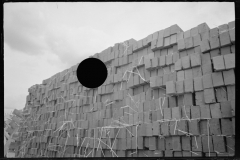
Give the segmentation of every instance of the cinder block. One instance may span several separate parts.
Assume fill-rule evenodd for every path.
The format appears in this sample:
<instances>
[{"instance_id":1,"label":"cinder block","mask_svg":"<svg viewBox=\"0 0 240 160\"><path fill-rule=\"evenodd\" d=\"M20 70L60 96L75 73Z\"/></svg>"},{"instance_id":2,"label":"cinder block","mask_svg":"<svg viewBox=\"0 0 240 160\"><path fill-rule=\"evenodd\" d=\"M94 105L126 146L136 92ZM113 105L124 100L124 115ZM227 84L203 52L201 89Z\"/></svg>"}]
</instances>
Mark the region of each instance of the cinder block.
<instances>
[{"instance_id":1,"label":"cinder block","mask_svg":"<svg viewBox=\"0 0 240 160\"><path fill-rule=\"evenodd\" d=\"M223 71L224 83L226 85L234 85L235 83L235 74L233 69L225 71Z\"/></svg>"},{"instance_id":2,"label":"cinder block","mask_svg":"<svg viewBox=\"0 0 240 160\"><path fill-rule=\"evenodd\" d=\"M219 71L226 69L225 68L225 66L223 56L217 56L212 58L213 62L214 70Z\"/></svg>"},{"instance_id":3,"label":"cinder block","mask_svg":"<svg viewBox=\"0 0 240 160\"><path fill-rule=\"evenodd\" d=\"M176 96L170 96L172 97L168 97L169 103L169 108L177 107L177 100Z\"/></svg>"},{"instance_id":4,"label":"cinder block","mask_svg":"<svg viewBox=\"0 0 240 160\"><path fill-rule=\"evenodd\" d=\"M180 107L173 107L172 110L172 119L177 119L177 120L181 119L182 115L181 117L181 111Z\"/></svg>"},{"instance_id":5,"label":"cinder block","mask_svg":"<svg viewBox=\"0 0 240 160\"><path fill-rule=\"evenodd\" d=\"M158 150L163 151L165 150L165 139L160 137L156 138L158 139Z\"/></svg>"},{"instance_id":6,"label":"cinder block","mask_svg":"<svg viewBox=\"0 0 240 160\"><path fill-rule=\"evenodd\" d=\"M153 122L157 121L157 116L156 107L154 111L153 109L151 112L151 122Z\"/></svg>"},{"instance_id":7,"label":"cinder block","mask_svg":"<svg viewBox=\"0 0 240 160\"><path fill-rule=\"evenodd\" d=\"M231 100L230 103L231 103L232 115L234 118L235 116L235 100Z\"/></svg>"},{"instance_id":8,"label":"cinder block","mask_svg":"<svg viewBox=\"0 0 240 160\"><path fill-rule=\"evenodd\" d=\"M235 28L230 30L229 31L230 39L233 44L235 44Z\"/></svg>"},{"instance_id":9,"label":"cinder block","mask_svg":"<svg viewBox=\"0 0 240 160\"><path fill-rule=\"evenodd\" d=\"M178 95L177 98L177 106L182 107L184 105L183 101L184 99L184 95Z\"/></svg>"},{"instance_id":10,"label":"cinder block","mask_svg":"<svg viewBox=\"0 0 240 160\"><path fill-rule=\"evenodd\" d=\"M211 30L210 29L209 27L205 22L198 25L198 32L201 33Z\"/></svg>"},{"instance_id":11,"label":"cinder block","mask_svg":"<svg viewBox=\"0 0 240 160\"><path fill-rule=\"evenodd\" d=\"M183 157L183 155L181 151L174 151L173 153L174 155L172 156L177 157Z\"/></svg>"},{"instance_id":12,"label":"cinder block","mask_svg":"<svg viewBox=\"0 0 240 160\"><path fill-rule=\"evenodd\" d=\"M228 23L228 26L229 30L235 28L235 21L232 21Z\"/></svg>"},{"instance_id":13,"label":"cinder block","mask_svg":"<svg viewBox=\"0 0 240 160\"><path fill-rule=\"evenodd\" d=\"M170 45L174 45L177 44L177 34L174 34L170 36Z\"/></svg>"},{"instance_id":14,"label":"cinder block","mask_svg":"<svg viewBox=\"0 0 240 160\"><path fill-rule=\"evenodd\" d=\"M213 118L209 120L209 125L210 123L209 130L211 135L221 135L221 132L220 123L219 119Z\"/></svg>"},{"instance_id":15,"label":"cinder block","mask_svg":"<svg viewBox=\"0 0 240 160\"><path fill-rule=\"evenodd\" d=\"M166 81L166 93L170 95L175 94L176 94L175 84L176 83L172 81L168 81L167 83Z\"/></svg>"},{"instance_id":16,"label":"cinder block","mask_svg":"<svg viewBox=\"0 0 240 160\"><path fill-rule=\"evenodd\" d=\"M163 97L165 98L162 98L161 102L162 100L162 108L169 108L169 106L168 97Z\"/></svg>"},{"instance_id":17,"label":"cinder block","mask_svg":"<svg viewBox=\"0 0 240 160\"><path fill-rule=\"evenodd\" d=\"M203 90L203 86L202 77L197 77L195 78L194 79L194 91L202 91Z\"/></svg>"},{"instance_id":18,"label":"cinder block","mask_svg":"<svg viewBox=\"0 0 240 160\"><path fill-rule=\"evenodd\" d=\"M189 126L189 133L193 134L194 135L199 135L200 133L198 120L190 120L192 121L188 122Z\"/></svg>"},{"instance_id":19,"label":"cinder block","mask_svg":"<svg viewBox=\"0 0 240 160\"><path fill-rule=\"evenodd\" d=\"M146 123L150 123L151 121L150 112L148 111L143 113L144 115L144 122Z\"/></svg>"},{"instance_id":20,"label":"cinder block","mask_svg":"<svg viewBox=\"0 0 240 160\"><path fill-rule=\"evenodd\" d=\"M231 136L233 137L226 137L227 152L232 155L236 154L235 153L235 137Z\"/></svg>"},{"instance_id":21,"label":"cinder block","mask_svg":"<svg viewBox=\"0 0 240 160\"><path fill-rule=\"evenodd\" d=\"M199 53L195 53L190 55L191 61L191 66L194 67L202 65L201 64L201 57Z\"/></svg>"},{"instance_id":22,"label":"cinder block","mask_svg":"<svg viewBox=\"0 0 240 160\"><path fill-rule=\"evenodd\" d=\"M202 40L200 44L202 54L203 53L209 52L208 51L212 48L210 48L209 40L207 39L203 40Z\"/></svg>"},{"instance_id":23,"label":"cinder block","mask_svg":"<svg viewBox=\"0 0 240 160\"><path fill-rule=\"evenodd\" d=\"M187 38L191 36L191 30L188 30L184 32L184 38Z\"/></svg>"},{"instance_id":24,"label":"cinder block","mask_svg":"<svg viewBox=\"0 0 240 160\"><path fill-rule=\"evenodd\" d=\"M151 45L151 50L153 51L157 50L157 39L153 39L155 40L152 40ZM135 51L134 46L133 47L133 51Z\"/></svg>"},{"instance_id":25,"label":"cinder block","mask_svg":"<svg viewBox=\"0 0 240 160\"><path fill-rule=\"evenodd\" d=\"M165 150L164 153L165 157L173 157L173 151L171 150Z\"/></svg>"},{"instance_id":26,"label":"cinder block","mask_svg":"<svg viewBox=\"0 0 240 160\"><path fill-rule=\"evenodd\" d=\"M193 78L200 77L203 75L201 66L197 67L192 68L192 70Z\"/></svg>"},{"instance_id":27,"label":"cinder block","mask_svg":"<svg viewBox=\"0 0 240 160\"><path fill-rule=\"evenodd\" d=\"M212 73L213 69L212 68L212 64L210 63L206 64L204 64L200 67L202 67L202 73L203 75Z\"/></svg>"},{"instance_id":28,"label":"cinder block","mask_svg":"<svg viewBox=\"0 0 240 160\"><path fill-rule=\"evenodd\" d=\"M220 136L214 136L216 135L212 136L213 140L214 148L215 151L220 152L226 152L224 140L224 137Z\"/></svg>"},{"instance_id":29,"label":"cinder block","mask_svg":"<svg viewBox=\"0 0 240 160\"><path fill-rule=\"evenodd\" d=\"M210 40L210 44L211 50L216 49L220 47L220 42L218 36L212 36L214 37L210 37L209 42Z\"/></svg>"},{"instance_id":30,"label":"cinder block","mask_svg":"<svg viewBox=\"0 0 240 160\"><path fill-rule=\"evenodd\" d=\"M185 93L193 93L193 79L185 79L184 82L184 89Z\"/></svg>"},{"instance_id":31,"label":"cinder block","mask_svg":"<svg viewBox=\"0 0 240 160\"><path fill-rule=\"evenodd\" d=\"M191 119L200 119L200 107L198 106L191 106Z\"/></svg>"},{"instance_id":32,"label":"cinder block","mask_svg":"<svg viewBox=\"0 0 240 160\"><path fill-rule=\"evenodd\" d=\"M176 93L179 94L183 94L184 92L184 81L176 81Z\"/></svg>"},{"instance_id":33,"label":"cinder block","mask_svg":"<svg viewBox=\"0 0 240 160\"><path fill-rule=\"evenodd\" d=\"M227 54L225 55L224 56L224 61L226 69L231 69L235 68L235 54Z\"/></svg>"},{"instance_id":34,"label":"cinder block","mask_svg":"<svg viewBox=\"0 0 240 160\"><path fill-rule=\"evenodd\" d=\"M178 135L186 135L184 134L188 133L188 129L187 120L180 120L179 122L178 120L177 127L175 133Z\"/></svg>"},{"instance_id":35,"label":"cinder block","mask_svg":"<svg viewBox=\"0 0 240 160\"><path fill-rule=\"evenodd\" d=\"M195 48L194 46L194 53L201 53L201 47L200 46L196 46Z\"/></svg>"},{"instance_id":36,"label":"cinder block","mask_svg":"<svg viewBox=\"0 0 240 160\"><path fill-rule=\"evenodd\" d=\"M195 53L194 50L194 48L191 48L186 50L188 56L189 56Z\"/></svg>"},{"instance_id":37,"label":"cinder block","mask_svg":"<svg viewBox=\"0 0 240 160\"><path fill-rule=\"evenodd\" d=\"M164 35L164 30L160 30L158 34L157 47L156 49L160 49L164 47L164 40L163 33Z\"/></svg>"},{"instance_id":38,"label":"cinder block","mask_svg":"<svg viewBox=\"0 0 240 160\"><path fill-rule=\"evenodd\" d=\"M195 47L194 46L193 42L193 38L191 37L186 38L184 39L185 43L185 48L187 49Z\"/></svg>"},{"instance_id":39,"label":"cinder block","mask_svg":"<svg viewBox=\"0 0 240 160\"><path fill-rule=\"evenodd\" d=\"M165 137L165 141L166 145L165 143L166 150L172 150L173 149L173 145L172 140L173 137Z\"/></svg>"},{"instance_id":40,"label":"cinder block","mask_svg":"<svg viewBox=\"0 0 240 160\"><path fill-rule=\"evenodd\" d=\"M208 53L202 54L201 55L201 61L202 65L204 65L210 63L211 63L211 57L209 51Z\"/></svg>"},{"instance_id":41,"label":"cinder block","mask_svg":"<svg viewBox=\"0 0 240 160\"><path fill-rule=\"evenodd\" d=\"M180 51L181 51L185 49L185 40L183 39L179 39L177 42L179 52Z\"/></svg>"},{"instance_id":42,"label":"cinder block","mask_svg":"<svg viewBox=\"0 0 240 160\"><path fill-rule=\"evenodd\" d=\"M202 45L201 44L201 38L200 34L196 34L198 35L193 36L193 41L194 47Z\"/></svg>"},{"instance_id":43,"label":"cinder block","mask_svg":"<svg viewBox=\"0 0 240 160\"><path fill-rule=\"evenodd\" d=\"M208 151L213 152L213 145L212 136L202 136L202 140L203 152L208 152L206 153L210 152Z\"/></svg>"},{"instance_id":44,"label":"cinder block","mask_svg":"<svg viewBox=\"0 0 240 160\"><path fill-rule=\"evenodd\" d=\"M221 87L214 89L216 90L216 94L217 102L223 102L227 101L227 92L225 88L226 87Z\"/></svg>"},{"instance_id":45,"label":"cinder block","mask_svg":"<svg viewBox=\"0 0 240 160\"><path fill-rule=\"evenodd\" d=\"M175 128L176 124L177 126L176 121L170 121L169 124L169 131L170 135L177 135L177 130Z\"/></svg>"},{"instance_id":46,"label":"cinder block","mask_svg":"<svg viewBox=\"0 0 240 160\"><path fill-rule=\"evenodd\" d=\"M137 138L136 137L132 137L131 140L131 149L136 149L137 147L137 143L136 145L137 141L136 142Z\"/></svg>"},{"instance_id":47,"label":"cinder block","mask_svg":"<svg viewBox=\"0 0 240 160\"><path fill-rule=\"evenodd\" d=\"M191 27L190 33L191 37L196 36L194 35L198 35L198 28L196 27L192 28Z\"/></svg>"},{"instance_id":48,"label":"cinder block","mask_svg":"<svg viewBox=\"0 0 240 160\"><path fill-rule=\"evenodd\" d=\"M169 28L165 28L163 31L162 29L162 32L164 38L170 36L171 31L171 27L167 27Z\"/></svg>"},{"instance_id":49,"label":"cinder block","mask_svg":"<svg viewBox=\"0 0 240 160\"><path fill-rule=\"evenodd\" d=\"M231 53L234 53L235 55L235 45L231 45Z\"/></svg>"},{"instance_id":50,"label":"cinder block","mask_svg":"<svg viewBox=\"0 0 240 160\"><path fill-rule=\"evenodd\" d=\"M200 134L203 135L208 135L208 120L201 120L200 122L199 120L200 130ZM209 130L209 132L210 132L210 131Z\"/></svg>"},{"instance_id":51,"label":"cinder block","mask_svg":"<svg viewBox=\"0 0 240 160\"><path fill-rule=\"evenodd\" d=\"M221 112L222 118L231 118L232 117L232 113L231 102L229 101L224 101L226 102L221 102L220 104L221 108Z\"/></svg>"},{"instance_id":52,"label":"cinder block","mask_svg":"<svg viewBox=\"0 0 240 160\"><path fill-rule=\"evenodd\" d=\"M213 87L220 87L224 85L223 77L222 72L213 72L212 75Z\"/></svg>"},{"instance_id":53,"label":"cinder block","mask_svg":"<svg viewBox=\"0 0 240 160\"><path fill-rule=\"evenodd\" d=\"M218 36L219 34L219 30L216 26L215 28L210 29L210 37Z\"/></svg>"},{"instance_id":54,"label":"cinder block","mask_svg":"<svg viewBox=\"0 0 240 160\"><path fill-rule=\"evenodd\" d=\"M235 134L235 117L232 117L232 126L233 130L232 131L234 136Z\"/></svg>"},{"instance_id":55,"label":"cinder block","mask_svg":"<svg viewBox=\"0 0 240 160\"><path fill-rule=\"evenodd\" d=\"M185 151L190 151L191 149L191 142L190 144L191 140L191 137L187 136L181 136L181 140L182 144L181 142L182 146L182 150Z\"/></svg>"},{"instance_id":56,"label":"cinder block","mask_svg":"<svg viewBox=\"0 0 240 160\"><path fill-rule=\"evenodd\" d=\"M139 85L140 82L139 75L134 74L134 86L137 85Z\"/></svg>"},{"instance_id":57,"label":"cinder block","mask_svg":"<svg viewBox=\"0 0 240 160\"><path fill-rule=\"evenodd\" d=\"M207 74L203 75L203 80L202 78L203 83L203 87L204 89L211 88L213 87L213 83L212 76L211 74Z\"/></svg>"},{"instance_id":58,"label":"cinder block","mask_svg":"<svg viewBox=\"0 0 240 160\"><path fill-rule=\"evenodd\" d=\"M156 81L157 77L150 77L150 87L153 88L157 87Z\"/></svg>"},{"instance_id":59,"label":"cinder block","mask_svg":"<svg viewBox=\"0 0 240 160\"><path fill-rule=\"evenodd\" d=\"M223 47L231 44L230 35L229 37L229 32L227 31L228 32L224 32L219 34L221 47Z\"/></svg>"},{"instance_id":60,"label":"cinder block","mask_svg":"<svg viewBox=\"0 0 240 160\"><path fill-rule=\"evenodd\" d=\"M171 119L171 108L165 108L163 109L164 119Z\"/></svg>"},{"instance_id":61,"label":"cinder block","mask_svg":"<svg viewBox=\"0 0 240 160\"><path fill-rule=\"evenodd\" d=\"M223 24L219 26L218 25L219 31L220 33L228 30L228 24Z\"/></svg>"},{"instance_id":62,"label":"cinder block","mask_svg":"<svg viewBox=\"0 0 240 160\"><path fill-rule=\"evenodd\" d=\"M173 58L172 54L168 54L166 57L166 65L170 65L173 64Z\"/></svg>"},{"instance_id":63,"label":"cinder block","mask_svg":"<svg viewBox=\"0 0 240 160\"><path fill-rule=\"evenodd\" d=\"M162 122L161 125L161 127L160 131L161 129L161 134L164 136L168 136L169 134L169 122Z\"/></svg>"},{"instance_id":64,"label":"cinder block","mask_svg":"<svg viewBox=\"0 0 240 160\"><path fill-rule=\"evenodd\" d=\"M178 51L176 51L175 53L174 51L173 58L173 63L176 63L177 61L177 59L178 61L180 56Z\"/></svg>"},{"instance_id":65,"label":"cinder block","mask_svg":"<svg viewBox=\"0 0 240 160\"><path fill-rule=\"evenodd\" d=\"M175 71L178 71L182 69L182 63L181 59L178 59L175 63Z\"/></svg>"},{"instance_id":66,"label":"cinder block","mask_svg":"<svg viewBox=\"0 0 240 160\"><path fill-rule=\"evenodd\" d=\"M160 123L158 122L153 122L152 127L153 132L152 133L153 136L157 136L160 135Z\"/></svg>"},{"instance_id":67,"label":"cinder block","mask_svg":"<svg viewBox=\"0 0 240 160\"><path fill-rule=\"evenodd\" d=\"M208 88L210 89L204 89L204 99L205 103L215 103L216 102L214 89L212 88Z\"/></svg>"},{"instance_id":68,"label":"cinder block","mask_svg":"<svg viewBox=\"0 0 240 160\"><path fill-rule=\"evenodd\" d=\"M180 58L187 56L187 51L185 50L181 51L179 51Z\"/></svg>"},{"instance_id":69,"label":"cinder block","mask_svg":"<svg viewBox=\"0 0 240 160\"><path fill-rule=\"evenodd\" d=\"M141 136L146 136L146 134L147 130L146 132L147 128L146 130L147 127L145 123L143 123L139 125L137 129L138 129L138 135Z\"/></svg>"},{"instance_id":70,"label":"cinder block","mask_svg":"<svg viewBox=\"0 0 240 160\"><path fill-rule=\"evenodd\" d=\"M205 39L209 40L210 34L210 32L209 31L205 31L205 32L200 33L202 41L203 40L207 40Z\"/></svg>"},{"instance_id":71,"label":"cinder block","mask_svg":"<svg viewBox=\"0 0 240 160\"><path fill-rule=\"evenodd\" d=\"M174 72L171 72L169 75L168 80L171 81L176 82L177 78L177 74L174 70Z\"/></svg>"},{"instance_id":72,"label":"cinder block","mask_svg":"<svg viewBox=\"0 0 240 160\"><path fill-rule=\"evenodd\" d=\"M170 38L172 37L165 37L164 40L164 47L169 47L170 45Z\"/></svg>"},{"instance_id":73,"label":"cinder block","mask_svg":"<svg viewBox=\"0 0 240 160\"><path fill-rule=\"evenodd\" d=\"M157 137L149 137L149 150L156 150L157 148Z\"/></svg>"},{"instance_id":74,"label":"cinder block","mask_svg":"<svg viewBox=\"0 0 240 160\"><path fill-rule=\"evenodd\" d=\"M184 105L193 105L193 94L191 93L185 93L184 96Z\"/></svg>"},{"instance_id":75,"label":"cinder block","mask_svg":"<svg viewBox=\"0 0 240 160\"><path fill-rule=\"evenodd\" d=\"M214 56L219 56L220 54L220 50L218 49L213 49L215 50L211 50L210 53L211 58L216 57Z\"/></svg>"},{"instance_id":76,"label":"cinder block","mask_svg":"<svg viewBox=\"0 0 240 160\"><path fill-rule=\"evenodd\" d=\"M163 151L156 150L154 151L153 152L153 157L163 157ZM141 157L142 157L142 156L141 155Z\"/></svg>"},{"instance_id":77,"label":"cinder block","mask_svg":"<svg viewBox=\"0 0 240 160\"><path fill-rule=\"evenodd\" d=\"M146 123L146 136L150 136L148 137L152 136L152 131L153 133L152 127L152 123L148 123L147 125Z\"/></svg>"},{"instance_id":78,"label":"cinder block","mask_svg":"<svg viewBox=\"0 0 240 160\"><path fill-rule=\"evenodd\" d=\"M156 76L156 87L159 87L163 86L163 77L161 76Z\"/></svg>"},{"instance_id":79,"label":"cinder block","mask_svg":"<svg viewBox=\"0 0 240 160\"><path fill-rule=\"evenodd\" d=\"M201 152L202 150L202 140L201 136L192 136L191 139L192 144L191 142L192 146L192 151L195 151L193 152L197 151Z\"/></svg>"},{"instance_id":80,"label":"cinder block","mask_svg":"<svg viewBox=\"0 0 240 160\"><path fill-rule=\"evenodd\" d=\"M221 119L221 124L222 134L225 135L231 135L229 136L233 135L233 130L232 121L231 123L230 119Z\"/></svg>"},{"instance_id":81,"label":"cinder block","mask_svg":"<svg viewBox=\"0 0 240 160\"><path fill-rule=\"evenodd\" d=\"M209 105L200 105L201 117L201 119L206 119L206 118L210 119L211 118L210 109Z\"/></svg>"},{"instance_id":82,"label":"cinder block","mask_svg":"<svg viewBox=\"0 0 240 160\"><path fill-rule=\"evenodd\" d=\"M174 151L181 151L182 149L180 141L180 136L173 136L172 139L172 146Z\"/></svg>"},{"instance_id":83,"label":"cinder block","mask_svg":"<svg viewBox=\"0 0 240 160\"><path fill-rule=\"evenodd\" d=\"M184 75L184 71L182 70L180 71L178 71L177 74L177 81L183 81L185 79Z\"/></svg>"},{"instance_id":84,"label":"cinder block","mask_svg":"<svg viewBox=\"0 0 240 160\"><path fill-rule=\"evenodd\" d=\"M148 57L144 57L144 61L145 67L146 70L151 69L151 59Z\"/></svg>"},{"instance_id":85,"label":"cinder block","mask_svg":"<svg viewBox=\"0 0 240 160\"><path fill-rule=\"evenodd\" d=\"M231 86L227 86L227 90L228 98L229 102L231 100L235 100L235 85L229 85Z\"/></svg>"},{"instance_id":86,"label":"cinder block","mask_svg":"<svg viewBox=\"0 0 240 160\"><path fill-rule=\"evenodd\" d=\"M157 31L153 33L152 36L152 41L156 39L158 39L159 33L159 31Z\"/></svg>"},{"instance_id":87,"label":"cinder block","mask_svg":"<svg viewBox=\"0 0 240 160\"><path fill-rule=\"evenodd\" d=\"M193 78L193 74L192 69L188 69L184 71L184 75L185 79L192 79Z\"/></svg>"},{"instance_id":88,"label":"cinder block","mask_svg":"<svg viewBox=\"0 0 240 160\"><path fill-rule=\"evenodd\" d=\"M166 56L165 55L161 55L159 61L159 65L160 67L164 67L166 64Z\"/></svg>"},{"instance_id":89,"label":"cinder block","mask_svg":"<svg viewBox=\"0 0 240 160\"><path fill-rule=\"evenodd\" d=\"M185 56L181 58L182 62L182 65L183 69L187 69L191 67L190 64L190 60L189 56Z\"/></svg>"},{"instance_id":90,"label":"cinder block","mask_svg":"<svg viewBox=\"0 0 240 160\"><path fill-rule=\"evenodd\" d=\"M158 57L154 57L156 58L152 59L152 68L157 68L159 65L159 58Z\"/></svg>"},{"instance_id":91,"label":"cinder block","mask_svg":"<svg viewBox=\"0 0 240 160\"><path fill-rule=\"evenodd\" d=\"M222 54L223 56L227 54L231 54L231 46L226 46L221 48L220 49L221 56Z\"/></svg>"},{"instance_id":92,"label":"cinder block","mask_svg":"<svg viewBox=\"0 0 240 160\"><path fill-rule=\"evenodd\" d=\"M210 109L212 118L222 118L221 113L220 103L213 103L215 104L210 104Z\"/></svg>"},{"instance_id":93,"label":"cinder block","mask_svg":"<svg viewBox=\"0 0 240 160\"><path fill-rule=\"evenodd\" d=\"M172 64L168 67L170 68L170 72L175 72L175 66L176 65Z\"/></svg>"}]
</instances>

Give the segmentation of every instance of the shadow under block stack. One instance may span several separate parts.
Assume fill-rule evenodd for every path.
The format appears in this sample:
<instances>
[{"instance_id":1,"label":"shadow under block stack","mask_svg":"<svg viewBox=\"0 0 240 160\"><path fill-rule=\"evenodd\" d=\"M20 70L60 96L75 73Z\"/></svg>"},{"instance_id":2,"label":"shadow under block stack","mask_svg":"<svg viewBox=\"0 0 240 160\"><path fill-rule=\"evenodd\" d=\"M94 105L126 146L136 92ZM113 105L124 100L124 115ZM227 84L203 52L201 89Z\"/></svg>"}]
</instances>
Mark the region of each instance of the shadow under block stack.
<instances>
[{"instance_id":1,"label":"shadow under block stack","mask_svg":"<svg viewBox=\"0 0 240 160\"><path fill-rule=\"evenodd\" d=\"M86 88L79 83L76 76L76 71L78 64L55 75L48 79L43 80L42 84L32 86L27 97L27 104L31 109L30 116L19 129L19 139L22 143L16 152L16 157L199 157L234 156L235 147L235 21L210 29L205 22L184 32L177 24L151 34L138 41L131 39L108 48L103 51L92 56L101 60L106 64L108 71L108 77L102 86L93 89Z\"/></svg>"}]
</instances>

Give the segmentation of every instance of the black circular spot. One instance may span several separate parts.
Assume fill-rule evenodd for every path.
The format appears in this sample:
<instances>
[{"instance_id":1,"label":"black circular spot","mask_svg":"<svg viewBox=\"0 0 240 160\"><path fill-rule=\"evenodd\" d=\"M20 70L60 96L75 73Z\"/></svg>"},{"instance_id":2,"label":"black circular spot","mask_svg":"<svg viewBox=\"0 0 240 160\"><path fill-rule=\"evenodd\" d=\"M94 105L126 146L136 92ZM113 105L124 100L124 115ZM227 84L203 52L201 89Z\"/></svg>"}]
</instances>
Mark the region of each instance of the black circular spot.
<instances>
[{"instance_id":1,"label":"black circular spot","mask_svg":"<svg viewBox=\"0 0 240 160\"><path fill-rule=\"evenodd\" d=\"M84 60L79 64L79 65L77 69L77 77L80 83L84 86L88 88L96 88L100 86L104 83L106 79L108 74L107 69L105 65L101 60L94 58L88 58Z\"/></svg>"}]
</instances>

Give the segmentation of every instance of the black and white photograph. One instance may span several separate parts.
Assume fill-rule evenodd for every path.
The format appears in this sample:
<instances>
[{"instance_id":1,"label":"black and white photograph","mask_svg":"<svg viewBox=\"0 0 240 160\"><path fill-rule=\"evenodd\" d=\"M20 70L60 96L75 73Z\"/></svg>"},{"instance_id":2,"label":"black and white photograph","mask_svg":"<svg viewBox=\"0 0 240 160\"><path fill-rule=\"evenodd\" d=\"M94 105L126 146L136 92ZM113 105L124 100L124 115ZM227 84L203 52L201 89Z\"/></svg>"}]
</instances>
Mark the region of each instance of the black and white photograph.
<instances>
[{"instance_id":1,"label":"black and white photograph","mask_svg":"<svg viewBox=\"0 0 240 160\"><path fill-rule=\"evenodd\" d=\"M79 2L7 2L3 3L3 21L4 113L4 158L11 158L102 158L107 157L156 158L181 157L185 159L193 157L231 158L235 157L235 90L235 2L229 2Z\"/></svg>"}]
</instances>

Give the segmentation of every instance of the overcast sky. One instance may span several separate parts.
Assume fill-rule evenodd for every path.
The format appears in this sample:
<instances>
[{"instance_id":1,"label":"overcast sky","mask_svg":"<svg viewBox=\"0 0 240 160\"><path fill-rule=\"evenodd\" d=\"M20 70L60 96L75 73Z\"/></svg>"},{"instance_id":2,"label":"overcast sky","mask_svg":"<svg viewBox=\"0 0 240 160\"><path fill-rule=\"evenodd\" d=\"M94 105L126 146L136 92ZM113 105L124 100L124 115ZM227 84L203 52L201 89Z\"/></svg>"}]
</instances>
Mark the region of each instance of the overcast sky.
<instances>
[{"instance_id":1,"label":"overcast sky","mask_svg":"<svg viewBox=\"0 0 240 160\"><path fill-rule=\"evenodd\" d=\"M4 106L6 113L15 108L20 110L25 106L28 90L32 85L41 84L43 80L76 64L84 59L109 47L115 44L132 38L136 40L142 39L152 33L176 24L185 31L205 22L212 28L229 22L235 20L235 11L233 2L227 3L223 2L199 3L190 2L178 3L174 2L168 3L158 2L122 3L111 2L101 3L86 2L70 3L38 3L5 3L4 6Z\"/></svg>"}]
</instances>

